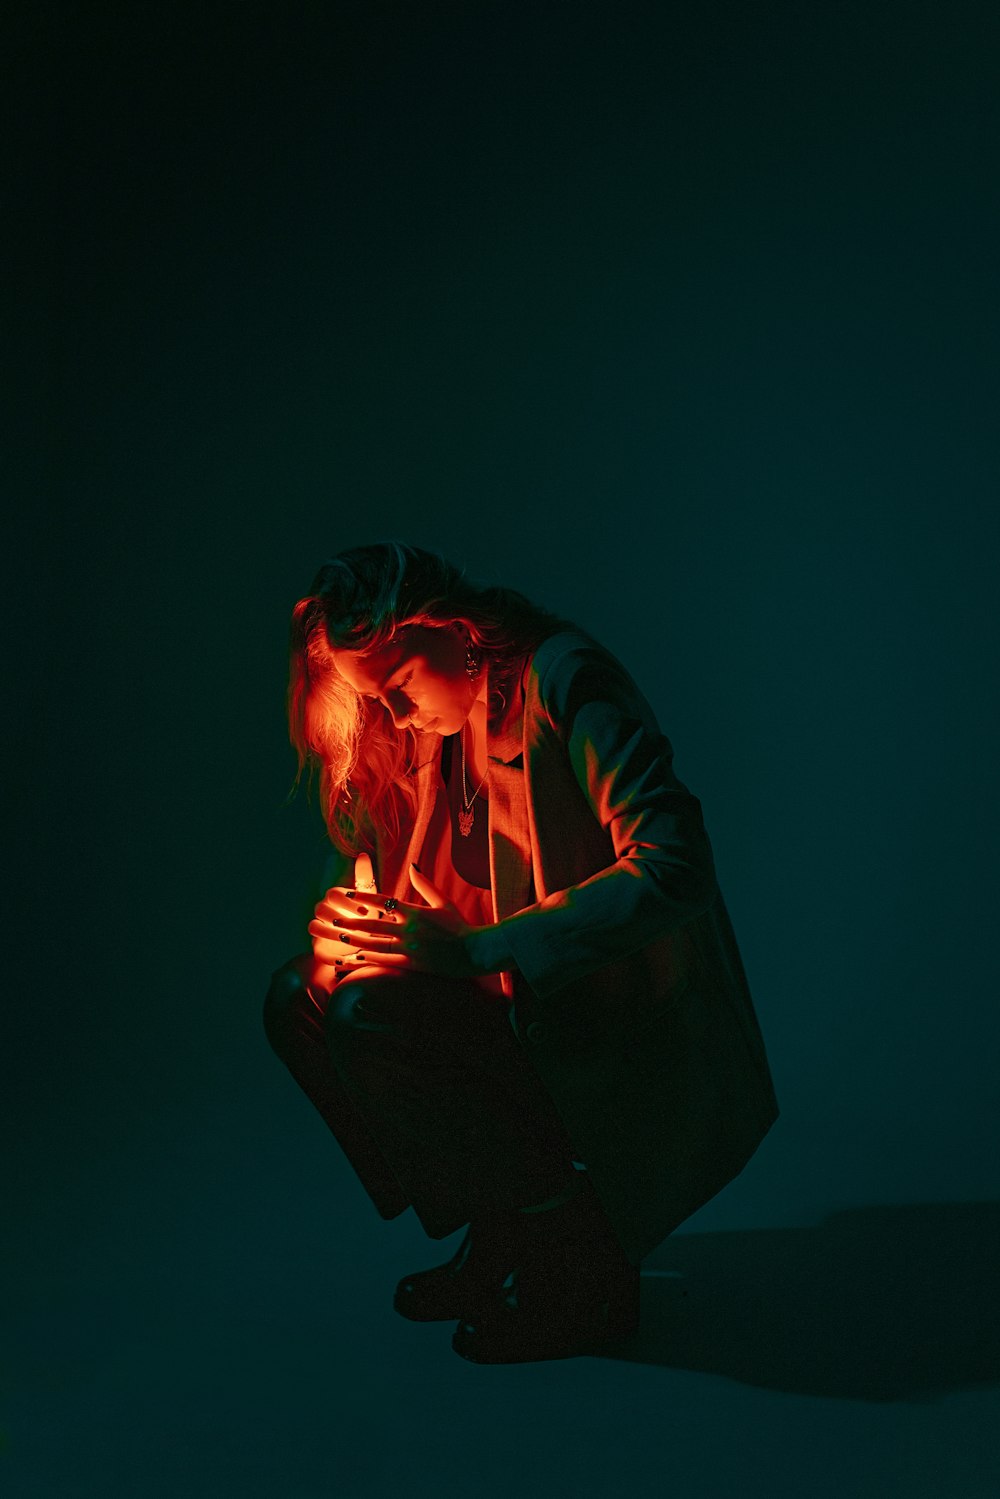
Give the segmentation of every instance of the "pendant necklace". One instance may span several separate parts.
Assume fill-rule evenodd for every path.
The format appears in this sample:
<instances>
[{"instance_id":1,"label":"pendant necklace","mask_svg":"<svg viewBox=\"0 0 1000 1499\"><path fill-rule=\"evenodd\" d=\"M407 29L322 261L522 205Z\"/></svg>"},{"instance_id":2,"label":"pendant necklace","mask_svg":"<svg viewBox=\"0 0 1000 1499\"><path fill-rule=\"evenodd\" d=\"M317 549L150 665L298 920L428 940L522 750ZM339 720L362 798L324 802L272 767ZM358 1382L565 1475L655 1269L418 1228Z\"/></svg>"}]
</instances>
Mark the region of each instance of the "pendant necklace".
<instances>
[{"instance_id":1,"label":"pendant necklace","mask_svg":"<svg viewBox=\"0 0 1000 1499\"><path fill-rule=\"evenodd\" d=\"M470 836L473 827L475 812L474 803L486 780L486 773L470 799L468 795L468 789L466 777L466 764L464 746L464 724L460 732L461 765L462 771L462 801L463 805L458 811L459 833L464 837Z\"/></svg>"}]
</instances>

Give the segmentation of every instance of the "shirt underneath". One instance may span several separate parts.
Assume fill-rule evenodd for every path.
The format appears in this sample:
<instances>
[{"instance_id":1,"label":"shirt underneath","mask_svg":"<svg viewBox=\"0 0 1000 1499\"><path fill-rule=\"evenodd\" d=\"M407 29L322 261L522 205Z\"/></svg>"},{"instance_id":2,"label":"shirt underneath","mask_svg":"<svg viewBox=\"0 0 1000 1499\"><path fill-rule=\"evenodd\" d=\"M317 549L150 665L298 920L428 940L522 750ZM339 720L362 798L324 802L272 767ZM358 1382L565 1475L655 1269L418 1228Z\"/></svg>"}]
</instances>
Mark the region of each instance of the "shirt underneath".
<instances>
[{"instance_id":1,"label":"shirt underneath","mask_svg":"<svg viewBox=\"0 0 1000 1499\"><path fill-rule=\"evenodd\" d=\"M441 774L446 790L451 820L451 858L456 872L468 883L480 889L490 890L488 826L488 795L485 781L472 802L473 822L470 834L462 835L459 824L459 812L465 808L461 748L458 735L444 737L442 749ZM470 786L469 790L474 791L476 786Z\"/></svg>"},{"instance_id":2,"label":"shirt underneath","mask_svg":"<svg viewBox=\"0 0 1000 1499\"><path fill-rule=\"evenodd\" d=\"M440 771L432 813L420 855L420 867L472 926L492 925L494 920L489 861L487 782L483 784L472 804L473 824L468 836L461 835L457 814L463 805L461 750L458 735L443 737ZM499 996L504 996L499 975L484 975L475 980L481 987Z\"/></svg>"}]
</instances>

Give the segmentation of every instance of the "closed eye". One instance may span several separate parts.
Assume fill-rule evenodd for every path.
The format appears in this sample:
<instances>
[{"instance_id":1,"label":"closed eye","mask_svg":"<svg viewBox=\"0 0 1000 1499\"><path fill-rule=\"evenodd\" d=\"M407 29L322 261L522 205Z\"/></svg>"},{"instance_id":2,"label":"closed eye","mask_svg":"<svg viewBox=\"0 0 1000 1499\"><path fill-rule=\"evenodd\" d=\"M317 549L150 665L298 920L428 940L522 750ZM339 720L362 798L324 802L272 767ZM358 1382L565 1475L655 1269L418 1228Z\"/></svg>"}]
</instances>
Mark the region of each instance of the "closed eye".
<instances>
[{"instance_id":1,"label":"closed eye","mask_svg":"<svg viewBox=\"0 0 1000 1499\"><path fill-rule=\"evenodd\" d=\"M390 694L404 690L408 685L412 679L414 673L411 670L401 681L389 687L385 687L385 692ZM363 697L366 702L377 703L382 701L382 697L363 693Z\"/></svg>"}]
</instances>

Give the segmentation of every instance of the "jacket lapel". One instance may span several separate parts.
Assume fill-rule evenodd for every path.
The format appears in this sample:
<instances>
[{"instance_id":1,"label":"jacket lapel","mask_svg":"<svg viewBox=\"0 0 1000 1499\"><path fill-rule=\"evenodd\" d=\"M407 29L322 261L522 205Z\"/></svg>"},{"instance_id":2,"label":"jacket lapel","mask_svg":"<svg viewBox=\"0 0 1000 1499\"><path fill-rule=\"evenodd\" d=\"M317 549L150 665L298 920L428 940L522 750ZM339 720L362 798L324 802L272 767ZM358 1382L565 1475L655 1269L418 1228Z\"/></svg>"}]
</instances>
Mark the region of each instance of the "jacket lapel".
<instances>
[{"instance_id":1,"label":"jacket lapel","mask_svg":"<svg viewBox=\"0 0 1000 1499\"><path fill-rule=\"evenodd\" d=\"M393 887L390 893L398 899L413 900L414 894L409 875L409 864L418 862L434 807L440 772L442 740L433 733L420 737L421 759L416 772L417 794L418 798L414 823L404 856L391 881Z\"/></svg>"},{"instance_id":2,"label":"jacket lapel","mask_svg":"<svg viewBox=\"0 0 1000 1499\"><path fill-rule=\"evenodd\" d=\"M494 918L498 922L531 902L531 852L524 779L523 742L524 699L522 677L514 682L507 708L487 723L490 865Z\"/></svg>"}]
</instances>

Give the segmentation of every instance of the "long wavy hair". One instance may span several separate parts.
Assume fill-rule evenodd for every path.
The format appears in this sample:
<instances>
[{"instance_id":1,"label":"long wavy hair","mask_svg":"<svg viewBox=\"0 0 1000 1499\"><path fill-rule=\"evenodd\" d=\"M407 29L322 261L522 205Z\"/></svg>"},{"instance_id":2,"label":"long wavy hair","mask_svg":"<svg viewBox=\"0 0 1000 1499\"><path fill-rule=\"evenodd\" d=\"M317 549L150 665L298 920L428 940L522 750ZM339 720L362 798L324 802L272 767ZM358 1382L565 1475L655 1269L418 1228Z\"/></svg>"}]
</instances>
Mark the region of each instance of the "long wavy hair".
<instances>
[{"instance_id":1,"label":"long wavy hair","mask_svg":"<svg viewBox=\"0 0 1000 1499\"><path fill-rule=\"evenodd\" d=\"M477 586L440 555L395 541L348 549L324 564L307 594L295 604L291 620L289 678L287 700L289 736L299 758L293 793L307 770L311 779L318 771L321 807L332 844L350 857L373 849L377 837L393 845L416 811L416 733L411 729L398 730L385 706L357 694L333 667L332 648L368 653L381 648L406 626L443 627L457 622L464 626L489 670L491 710L503 705L511 678L522 661L543 639L569 623L509 588Z\"/></svg>"}]
</instances>

